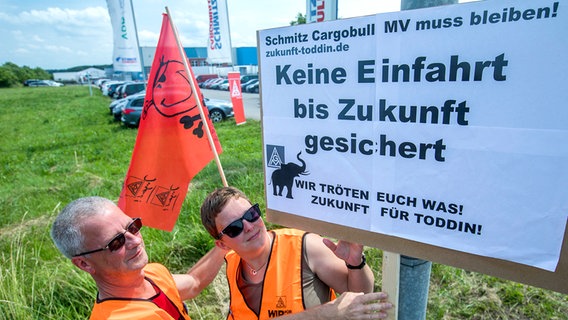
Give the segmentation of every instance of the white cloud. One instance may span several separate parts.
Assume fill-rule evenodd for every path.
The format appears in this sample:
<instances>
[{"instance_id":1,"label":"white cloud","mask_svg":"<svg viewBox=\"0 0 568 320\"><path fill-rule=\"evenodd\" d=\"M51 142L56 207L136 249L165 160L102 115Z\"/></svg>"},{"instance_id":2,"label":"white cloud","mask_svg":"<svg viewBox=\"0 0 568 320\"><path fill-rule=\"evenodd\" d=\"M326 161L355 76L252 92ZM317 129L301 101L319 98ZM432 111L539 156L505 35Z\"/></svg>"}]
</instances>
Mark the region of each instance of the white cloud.
<instances>
[{"instance_id":1,"label":"white cloud","mask_svg":"<svg viewBox=\"0 0 568 320\"><path fill-rule=\"evenodd\" d=\"M28 54L31 52L28 49L24 48L18 48L13 51L17 54Z\"/></svg>"},{"instance_id":2,"label":"white cloud","mask_svg":"<svg viewBox=\"0 0 568 320\"><path fill-rule=\"evenodd\" d=\"M146 30L143 30L138 32L138 34L140 46L156 46L159 38L159 33Z\"/></svg>"},{"instance_id":3,"label":"white cloud","mask_svg":"<svg viewBox=\"0 0 568 320\"><path fill-rule=\"evenodd\" d=\"M14 38L19 38L23 36L23 32L21 30L17 29L18 30L14 30L10 31L10 32Z\"/></svg>"},{"instance_id":4,"label":"white cloud","mask_svg":"<svg viewBox=\"0 0 568 320\"><path fill-rule=\"evenodd\" d=\"M64 54L70 53L74 53L74 51L70 48L65 46L53 45L48 45L43 48L47 51L48 51L56 53L66 53Z\"/></svg>"},{"instance_id":5,"label":"white cloud","mask_svg":"<svg viewBox=\"0 0 568 320\"><path fill-rule=\"evenodd\" d=\"M101 27L109 24L110 20L107 9L103 7L88 7L80 10L66 9L55 7L51 7L45 10L35 10L25 11L19 14L19 23L32 24L65 25L69 25L79 27Z\"/></svg>"},{"instance_id":6,"label":"white cloud","mask_svg":"<svg viewBox=\"0 0 568 320\"><path fill-rule=\"evenodd\" d=\"M38 35L34 35L31 40L37 42L45 42L45 40L39 36Z\"/></svg>"},{"instance_id":7,"label":"white cloud","mask_svg":"<svg viewBox=\"0 0 568 320\"><path fill-rule=\"evenodd\" d=\"M15 17L11 15L9 15L3 12L0 12L0 21L3 21L10 24L14 24L18 22L18 17Z\"/></svg>"}]
</instances>

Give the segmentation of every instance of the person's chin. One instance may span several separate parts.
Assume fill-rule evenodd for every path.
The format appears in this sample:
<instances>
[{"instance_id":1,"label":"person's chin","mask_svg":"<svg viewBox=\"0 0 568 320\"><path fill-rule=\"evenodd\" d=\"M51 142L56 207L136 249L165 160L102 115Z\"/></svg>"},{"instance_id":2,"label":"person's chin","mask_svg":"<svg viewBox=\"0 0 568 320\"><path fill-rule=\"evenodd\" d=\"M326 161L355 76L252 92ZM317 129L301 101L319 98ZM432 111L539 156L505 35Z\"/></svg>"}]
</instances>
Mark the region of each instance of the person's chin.
<instances>
[{"instance_id":1,"label":"person's chin","mask_svg":"<svg viewBox=\"0 0 568 320\"><path fill-rule=\"evenodd\" d=\"M262 230L257 230L254 234L247 239L247 242L251 242L258 241L258 239L260 239L262 234L261 231Z\"/></svg>"},{"instance_id":2,"label":"person's chin","mask_svg":"<svg viewBox=\"0 0 568 320\"><path fill-rule=\"evenodd\" d=\"M144 266L148 263L148 257L146 252L143 247L140 247L133 256L128 259L128 263L135 264L143 267Z\"/></svg>"}]
</instances>

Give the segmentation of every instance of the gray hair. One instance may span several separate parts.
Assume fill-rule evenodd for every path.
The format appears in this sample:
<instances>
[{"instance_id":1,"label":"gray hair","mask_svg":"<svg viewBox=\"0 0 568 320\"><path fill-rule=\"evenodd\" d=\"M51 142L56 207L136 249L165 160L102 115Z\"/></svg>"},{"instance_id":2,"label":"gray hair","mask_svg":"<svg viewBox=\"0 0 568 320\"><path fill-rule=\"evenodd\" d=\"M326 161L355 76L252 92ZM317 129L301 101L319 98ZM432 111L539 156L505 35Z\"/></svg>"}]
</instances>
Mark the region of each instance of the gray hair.
<instances>
[{"instance_id":1,"label":"gray hair","mask_svg":"<svg viewBox=\"0 0 568 320\"><path fill-rule=\"evenodd\" d=\"M93 196L89 197L80 198L71 202L59 213L54 222L51 229L51 237L59 251L68 258L70 258L84 250L84 238L81 232L81 226L88 218L102 213L104 208L110 205L116 205L110 200L105 198Z\"/></svg>"}]
</instances>

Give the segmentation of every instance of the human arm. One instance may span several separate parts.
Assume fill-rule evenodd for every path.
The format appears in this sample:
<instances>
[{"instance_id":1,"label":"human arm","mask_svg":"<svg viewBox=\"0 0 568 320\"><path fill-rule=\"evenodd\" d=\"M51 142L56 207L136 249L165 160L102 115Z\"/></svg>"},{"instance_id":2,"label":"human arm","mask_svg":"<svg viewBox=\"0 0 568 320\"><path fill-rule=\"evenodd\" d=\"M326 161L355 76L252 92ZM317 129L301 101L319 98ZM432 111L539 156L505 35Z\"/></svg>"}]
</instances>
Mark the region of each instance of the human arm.
<instances>
[{"instance_id":1,"label":"human arm","mask_svg":"<svg viewBox=\"0 0 568 320\"><path fill-rule=\"evenodd\" d=\"M206 287L211 283L218 273L224 262L224 258L226 251L216 246L205 255L194 265L190 268L186 274L174 274L173 277L181 297L182 301L194 298Z\"/></svg>"},{"instance_id":2,"label":"human arm","mask_svg":"<svg viewBox=\"0 0 568 320\"><path fill-rule=\"evenodd\" d=\"M345 320L356 320L383 319L387 318L387 310L392 309L392 304L386 300L388 296L386 293L380 292L366 293L368 294L349 292L345 292L337 299L322 305L308 309L302 312L279 317L280 320Z\"/></svg>"},{"instance_id":3,"label":"human arm","mask_svg":"<svg viewBox=\"0 0 568 320\"><path fill-rule=\"evenodd\" d=\"M308 256L309 266L319 279L339 293L350 291L368 293L373 291L374 283L374 276L370 268L366 265L360 269L353 269L347 268L346 263L353 266L357 266L361 264L363 251L363 245L340 240L337 244L328 239L323 238L315 234L308 234L306 237L306 248Z\"/></svg>"}]
</instances>

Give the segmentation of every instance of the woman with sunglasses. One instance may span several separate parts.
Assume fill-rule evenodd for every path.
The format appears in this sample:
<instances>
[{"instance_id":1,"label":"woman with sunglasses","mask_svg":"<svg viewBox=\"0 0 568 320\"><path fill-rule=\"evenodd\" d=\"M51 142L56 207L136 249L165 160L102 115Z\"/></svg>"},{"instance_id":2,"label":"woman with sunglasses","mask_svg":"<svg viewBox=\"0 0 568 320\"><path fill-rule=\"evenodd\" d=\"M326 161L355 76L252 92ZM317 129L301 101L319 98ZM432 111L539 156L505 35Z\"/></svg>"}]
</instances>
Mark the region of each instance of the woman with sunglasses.
<instances>
[{"instance_id":1,"label":"woman with sunglasses","mask_svg":"<svg viewBox=\"0 0 568 320\"><path fill-rule=\"evenodd\" d=\"M223 263L224 251L215 248L198 261L186 274L171 275L165 266L155 263L148 264L148 258L140 231L143 221L139 218L132 218L123 213L112 201L99 197L88 197L75 200L66 206L56 218L51 230L51 236L57 248L79 268L92 276L98 288L98 292L90 319L94 320L103 319L172 319L177 320L190 319L183 301L195 297L214 279Z\"/></svg>"},{"instance_id":2,"label":"woman with sunglasses","mask_svg":"<svg viewBox=\"0 0 568 320\"><path fill-rule=\"evenodd\" d=\"M372 272L365 262L362 245L341 241L336 244L317 235L293 229L281 229L268 231L262 219L258 204L252 205L244 193L234 187L225 187L216 190L207 196L201 207L201 217L203 225L215 239L215 246L225 250L230 250L225 257L227 267L226 271L230 292L230 309L226 319L266 319L282 316L292 319L378 319L386 317L384 310L391 308L384 293L373 293L374 277ZM334 302L335 292L344 293Z\"/></svg>"}]
</instances>

